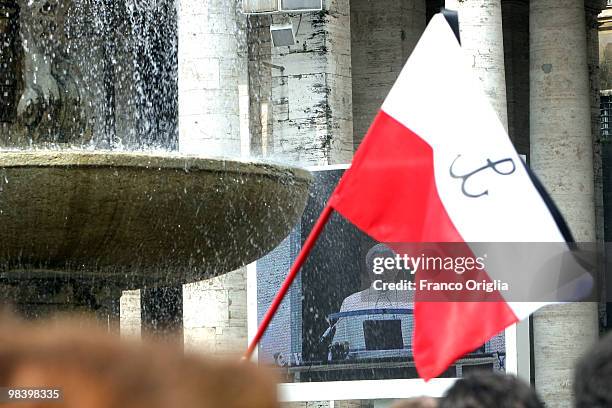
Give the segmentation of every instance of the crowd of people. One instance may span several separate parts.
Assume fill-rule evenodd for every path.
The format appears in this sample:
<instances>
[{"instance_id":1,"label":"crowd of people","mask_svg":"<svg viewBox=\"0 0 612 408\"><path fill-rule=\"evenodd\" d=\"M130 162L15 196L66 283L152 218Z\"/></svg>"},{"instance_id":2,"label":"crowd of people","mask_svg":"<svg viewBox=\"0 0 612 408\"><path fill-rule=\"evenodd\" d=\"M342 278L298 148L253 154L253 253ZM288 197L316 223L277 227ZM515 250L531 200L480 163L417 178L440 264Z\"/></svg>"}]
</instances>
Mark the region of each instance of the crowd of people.
<instances>
[{"instance_id":1,"label":"crowd of people","mask_svg":"<svg viewBox=\"0 0 612 408\"><path fill-rule=\"evenodd\" d=\"M162 344L122 341L115 335L81 321L21 322L11 319L0 319L0 406L27 408L51 407L58 408L166 408L170 407L193 408L273 408L279 406L275 385L271 374L249 363L232 360L205 359L201 356L187 355L179 348L166 343ZM396 402L393 408L542 408L544 404L531 386L515 376L487 371L469 373L455 382L442 398L420 397ZM605 337L577 362L574 382L576 408L597 408L612 407L612 334ZM37 394L38 398L26 398L18 392L33 389L57 390L60 398L53 398L53 394Z\"/></svg>"}]
</instances>

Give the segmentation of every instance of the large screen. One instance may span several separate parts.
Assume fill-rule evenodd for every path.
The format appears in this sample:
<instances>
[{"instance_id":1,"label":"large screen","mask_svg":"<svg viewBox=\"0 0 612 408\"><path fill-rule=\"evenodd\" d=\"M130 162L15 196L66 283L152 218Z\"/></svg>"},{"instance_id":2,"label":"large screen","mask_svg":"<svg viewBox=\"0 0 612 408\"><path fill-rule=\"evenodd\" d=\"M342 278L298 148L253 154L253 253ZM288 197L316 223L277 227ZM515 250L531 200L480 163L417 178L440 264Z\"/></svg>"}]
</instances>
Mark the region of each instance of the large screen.
<instances>
[{"instance_id":1,"label":"large screen","mask_svg":"<svg viewBox=\"0 0 612 408\"><path fill-rule=\"evenodd\" d=\"M418 378L412 356L413 308L413 292L404 290L381 290L373 285L377 276L373 259L390 252L388 247L371 239L339 215L334 213L274 318L258 348L258 361L263 364L275 366L286 382L291 383ZM289 236L273 251L255 263L257 321L260 321L280 287L307 236L345 170L337 167L314 169L314 182L304 214ZM458 361L441 376L451 378L460 377L467 371L476 369L505 370L505 335L501 333L483 346ZM390 279L410 279L410 276L399 276L400 272Z\"/></svg>"}]
</instances>

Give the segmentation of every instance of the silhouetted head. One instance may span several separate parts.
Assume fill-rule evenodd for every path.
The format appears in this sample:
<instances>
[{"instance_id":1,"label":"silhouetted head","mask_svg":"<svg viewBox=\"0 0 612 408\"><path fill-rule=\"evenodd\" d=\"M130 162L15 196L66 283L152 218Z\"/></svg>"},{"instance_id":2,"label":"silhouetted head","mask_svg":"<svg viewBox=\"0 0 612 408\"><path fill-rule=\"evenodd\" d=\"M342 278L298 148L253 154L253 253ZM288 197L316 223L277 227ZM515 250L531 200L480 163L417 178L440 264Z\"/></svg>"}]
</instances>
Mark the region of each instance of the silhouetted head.
<instances>
[{"instance_id":1,"label":"silhouetted head","mask_svg":"<svg viewBox=\"0 0 612 408\"><path fill-rule=\"evenodd\" d=\"M543 404L533 389L526 383L514 376L488 371L478 371L468 374L457 381L446 393L439 403L440 408L544 408Z\"/></svg>"},{"instance_id":2,"label":"silhouetted head","mask_svg":"<svg viewBox=\"0 0 612 408\"><path fill-rule=\"evenodd\" d=\"M612 334L609 334L604 337L581 358L576 365L574 382L575 402L576 408L603 408L612 406Z\"/></svg>"}]
</instances>

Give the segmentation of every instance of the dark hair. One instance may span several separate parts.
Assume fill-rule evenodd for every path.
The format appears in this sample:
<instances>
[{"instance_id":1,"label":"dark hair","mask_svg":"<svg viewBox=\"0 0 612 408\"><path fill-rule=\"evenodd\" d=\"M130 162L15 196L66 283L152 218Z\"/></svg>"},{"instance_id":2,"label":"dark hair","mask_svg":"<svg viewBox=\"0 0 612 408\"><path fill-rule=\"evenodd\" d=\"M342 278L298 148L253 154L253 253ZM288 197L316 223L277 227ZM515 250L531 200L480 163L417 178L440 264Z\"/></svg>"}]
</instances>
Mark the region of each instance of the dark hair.
<instances>
[{"instance_id":1,"label":"dark hair","mask_svg":"<svg viewBox=\"0 0 612 408\"><path fill-rule=\"evenodd\" d=\"M544 408L543 404L533 389L526 383L514 376L488 371L475 371L458 380L446 393L440 402L440 408L488 408L492 407L501 408Z\"/></svg>"},{"instance_id":2,"label":"dark hair","mask_svg":"<svg viewBox=\"0 0 612 408\"><path fill-rule=\"evenodd\" d=\"M574 381L575 405L578 408L587 407L591 408L606 407L612 406L612 334L609 334L604 337L581 358L576 365Z\"/></svg>"}]
</instances>

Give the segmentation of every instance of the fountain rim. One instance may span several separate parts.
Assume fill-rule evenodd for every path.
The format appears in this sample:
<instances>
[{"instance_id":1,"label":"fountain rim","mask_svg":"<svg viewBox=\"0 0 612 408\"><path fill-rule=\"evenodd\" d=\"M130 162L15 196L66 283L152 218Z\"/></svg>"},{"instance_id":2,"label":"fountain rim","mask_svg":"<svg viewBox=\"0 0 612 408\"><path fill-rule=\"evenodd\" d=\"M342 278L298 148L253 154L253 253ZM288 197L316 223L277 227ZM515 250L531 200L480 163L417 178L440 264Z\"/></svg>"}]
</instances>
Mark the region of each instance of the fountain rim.
<instances>
[{"instance_id":1,"label":"fountain rim","mask_svg":"<svg viewBox=\"0 0 612 408\"><path fill-rule=\"evenodd\" d=\"M300 167L256 158L208 157L177 152L134 152L107 150L85 151L51 150L0 150L0 168L101 168L134 168L166 170L195 170L258 174L270 176L276 174L280 176L290 173L294 178L308 181L312 181L312 174L307 170Z\"/></svg>"}]
</instances>

